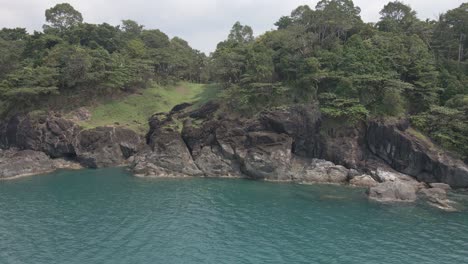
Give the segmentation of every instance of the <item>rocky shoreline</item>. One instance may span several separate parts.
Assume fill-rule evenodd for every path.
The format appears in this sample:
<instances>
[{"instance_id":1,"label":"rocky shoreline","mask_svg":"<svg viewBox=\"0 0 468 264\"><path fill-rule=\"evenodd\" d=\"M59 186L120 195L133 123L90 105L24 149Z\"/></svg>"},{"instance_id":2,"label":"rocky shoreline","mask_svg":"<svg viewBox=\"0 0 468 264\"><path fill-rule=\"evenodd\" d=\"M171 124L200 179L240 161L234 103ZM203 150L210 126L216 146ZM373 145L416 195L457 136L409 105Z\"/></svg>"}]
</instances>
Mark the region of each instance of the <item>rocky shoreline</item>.
<instances>
[{"instance_id":1,"label":"rocky shoreline","mask_svg":"<svg viewBox=\"0 0 468 264\"><path fill-rule=\"evenodd\" d=\"M97 168L119 166L127 166L138 177L231 177L284 182L344 184L368 189L369 198L381 202L412 202L422 198L433 206L450 211L456 210L456 204L448 200L447 193L451 188L468 188L468 166L462 161L452 157L427 140L414 134L408 122L404 120L388 121L375 120L351 124L345 120L333 120L323 117L316 105L297 105L265 111L253 118L244 118L219 112L220 105L214 102L210 102L193 111L190 104L177 105L170 113L155 114L149 120L150 129L145 139L130 129L118 127L100 127L92 129L83 129L74 122L54 113L39 116L30 114L12 116L0 125L0 179L8 179L31 175L48 173L60 168Z\"/></svg>"}]
</instances>

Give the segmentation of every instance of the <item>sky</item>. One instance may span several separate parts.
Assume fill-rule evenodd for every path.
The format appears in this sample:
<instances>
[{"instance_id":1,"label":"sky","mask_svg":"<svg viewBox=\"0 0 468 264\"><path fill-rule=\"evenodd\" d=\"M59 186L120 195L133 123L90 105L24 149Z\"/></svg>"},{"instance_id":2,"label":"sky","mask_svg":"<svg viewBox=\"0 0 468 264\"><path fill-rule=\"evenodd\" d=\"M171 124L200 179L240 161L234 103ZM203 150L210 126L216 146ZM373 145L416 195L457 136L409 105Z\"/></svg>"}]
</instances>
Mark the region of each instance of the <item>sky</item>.
<instances>
[{"instance_id":1,"label":"sky","mask_svg":"<svg viewBox=\"0 0 468 264\"><path fill-rule=\"evenodd\" d=\"M22 27L26 28L31 32L41 29L45 21L44 11L58 3L67 2L83 14L84 21L90 23L101 23L106 22L113 25L118 25L122 19L132 19L144 25L146 29L159 29L171 37L178 36L188 41L192 47L207 53L214 51L218 42L225 40L232 25L237 21L252 27L256 36L275 28L274 24L281 16L288 15L297 7L306 4L314 8L318 0L163 0L44 0L0 0L0 28ZM410 5L417 12L420 19L436 19L439 14L459 6L466 0L406 0L405 3ZM354 4L362 8L361 16L365 22L376 22L379 18L379 12L389 0L354 0Z\"/></svg>"}]
</instances>

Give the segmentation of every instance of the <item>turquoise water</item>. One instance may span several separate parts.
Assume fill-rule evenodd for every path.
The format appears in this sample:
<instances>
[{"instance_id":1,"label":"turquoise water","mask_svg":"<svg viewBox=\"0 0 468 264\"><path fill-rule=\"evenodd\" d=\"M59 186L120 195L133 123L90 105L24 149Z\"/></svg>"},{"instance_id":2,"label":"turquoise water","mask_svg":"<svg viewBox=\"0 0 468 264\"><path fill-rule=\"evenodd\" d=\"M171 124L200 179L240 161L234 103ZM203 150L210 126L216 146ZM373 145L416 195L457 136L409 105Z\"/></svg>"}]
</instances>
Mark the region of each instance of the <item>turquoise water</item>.
<instances>
[{"instance_id":1,"label":"turquoise water","mask_svg":"<svg viewBox=\"0 0 468 264\"><path fill-rule=\"evenodd\" d=\"M426 263L468 263L468 212L446 213L421 205L391 206L368 202L362 190L335 186L313 186L221 179L144 179L132 177L122 169L64 171L47 175L0 182L0 263L43 264L59 263L82 264L87 263L254 263Z\"/></svg>"}]
</instances>

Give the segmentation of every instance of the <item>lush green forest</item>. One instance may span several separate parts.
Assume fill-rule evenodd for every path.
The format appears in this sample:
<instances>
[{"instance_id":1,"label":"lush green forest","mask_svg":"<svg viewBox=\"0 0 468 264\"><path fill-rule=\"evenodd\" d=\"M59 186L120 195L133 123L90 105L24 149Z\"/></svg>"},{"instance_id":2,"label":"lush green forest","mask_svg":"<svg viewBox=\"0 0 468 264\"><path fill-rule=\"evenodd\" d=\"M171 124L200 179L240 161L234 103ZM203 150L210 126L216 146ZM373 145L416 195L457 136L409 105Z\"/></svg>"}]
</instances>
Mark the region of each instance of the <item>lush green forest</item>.
<instances>
[{"instance_id":1,"label":"lush green forest","mask_svg":"<svg viewBox=\"0 0 468 264\"><path fill-rule=\"evenodd\" d=\"M60 4L46 11L43 32L28 33L24 28L3 28L0 32L0 108L3 114L34 109L52 102L59 106L69 107L71 98L75 98L74 104L86 104L89 98L104 97L112 94L133 93L156 84L163 85L180 82L217 83L222 89L222 98L227 102L225 110L246 113L256 113L266 108L296 103L319 102L324 115L353 122L370 118L389 118L408 117L414 126L445 148L455 151L466 159L468 152L468 3L440 15L439 20L420 20L410 6L398 1L390 2L382 8L378 23L364 23L360 16L361 10L350 0L321 0L315 7L301 6L292 11L290 16L281 17L275 24L276 29L255 37L252 28L239 22L235 23L226 40L218 44L216 51L208 56L190 47L187 42L178 37L170 38L158 29L147 29L133 20L124 20L117 26L85 23L81 13L68 4Z\"/></svg>"}]
</instances>

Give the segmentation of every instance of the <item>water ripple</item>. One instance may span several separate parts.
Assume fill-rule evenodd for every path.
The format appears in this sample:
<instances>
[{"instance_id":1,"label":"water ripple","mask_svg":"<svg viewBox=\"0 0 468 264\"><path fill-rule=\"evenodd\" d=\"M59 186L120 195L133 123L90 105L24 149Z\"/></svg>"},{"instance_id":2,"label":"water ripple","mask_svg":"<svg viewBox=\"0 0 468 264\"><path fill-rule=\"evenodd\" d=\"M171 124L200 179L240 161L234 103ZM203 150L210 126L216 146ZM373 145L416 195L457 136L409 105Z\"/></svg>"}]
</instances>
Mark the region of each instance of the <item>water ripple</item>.
<instances>
[{"instance_id":1,"label":"water ripple","mask_svg":"<svg viewBox=\"0 0 468 264\"><path fill-rule=\"evenodd\" d=\"M368 201L360 190L334 186L316 186L264 183L241 180L217 179L144 179L131 177L120 169L109 169L74 172L60 172L50 175L0 183L0 263L42 264L57 263L229 263L380 263L384 264L419 263L468 263L468 212L446 213L421 205L383 205ZM457 201L468 204L468 199L462 194L453 194Z\"/></svg>"}]
</instances>

